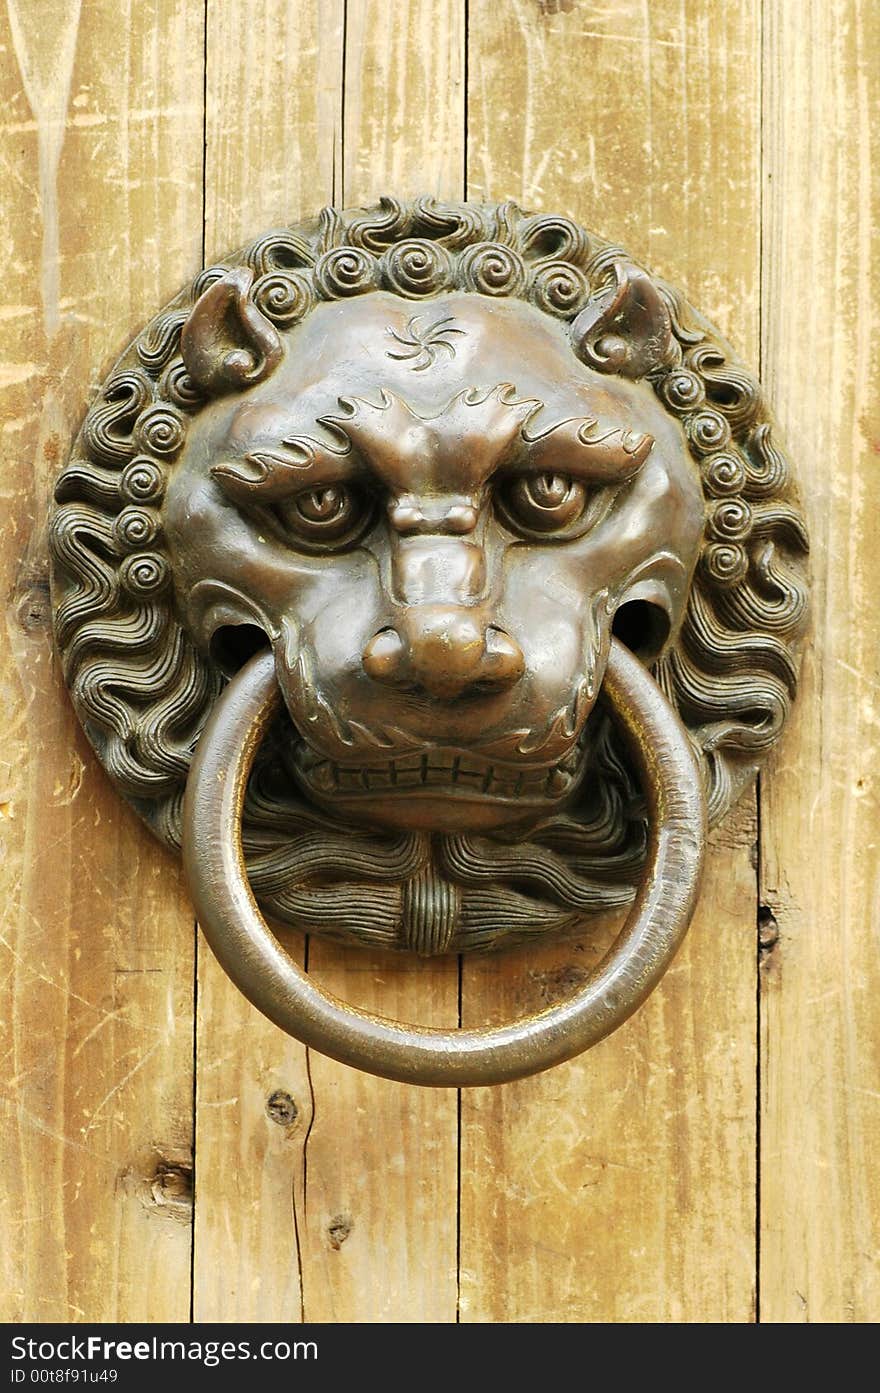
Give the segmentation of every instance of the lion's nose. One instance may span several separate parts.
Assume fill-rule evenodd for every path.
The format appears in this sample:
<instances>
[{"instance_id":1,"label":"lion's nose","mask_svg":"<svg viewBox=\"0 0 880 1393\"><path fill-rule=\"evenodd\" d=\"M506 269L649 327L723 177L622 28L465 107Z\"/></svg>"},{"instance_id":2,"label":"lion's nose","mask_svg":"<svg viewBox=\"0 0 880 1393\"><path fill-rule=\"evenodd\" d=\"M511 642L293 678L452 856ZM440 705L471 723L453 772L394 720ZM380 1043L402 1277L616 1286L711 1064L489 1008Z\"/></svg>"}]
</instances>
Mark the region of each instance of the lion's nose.
<instances>
[{"instance_id":1,"label":"lion's nose","mask_svg":"<svg viewBox=\"0 0 880 1393\"><path fill-rule=\"evenodd\" d=\"M371 678L388 685L416 687L437 700L450 701L471 690L499 691L511 687L523 674L525 665L522 651L513 638L502 629L484 622L478 610L444 606L416 606L410 610L397 628L383 628L368 641L362 655L364 669Z\"/></svg>"}]
</instances>

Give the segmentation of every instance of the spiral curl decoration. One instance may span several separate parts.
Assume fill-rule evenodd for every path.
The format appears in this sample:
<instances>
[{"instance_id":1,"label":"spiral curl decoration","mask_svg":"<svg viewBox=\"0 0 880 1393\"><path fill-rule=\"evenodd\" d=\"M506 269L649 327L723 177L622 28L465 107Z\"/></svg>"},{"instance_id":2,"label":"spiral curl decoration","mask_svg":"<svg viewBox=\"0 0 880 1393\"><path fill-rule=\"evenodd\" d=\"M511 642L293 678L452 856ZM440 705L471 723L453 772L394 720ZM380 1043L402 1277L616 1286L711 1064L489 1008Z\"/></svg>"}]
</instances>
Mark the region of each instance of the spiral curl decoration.
<instances>
[{"instance_id":1,"label":"spiral curl decoration","mask_svg":"<svg viewBox=\"0 0 880 1393\"><path fill-rule=\"evenodd\" d=\"M744 547L735 543L721 542L711 542L702 549L700 561L710 580L726 588L739 583L745 579L748 571L748 555Z\"/></svg>"},{"instance_id":2,"label":"spiral curl decoration","mask_svg":"<svg viewBox=\"0 0 880 1393\"><path fill-rule=\"evenodd\" d=\"M259 310L279 328L286 329L301 321L314 308L315 296L308 276L291 272L274 271L266 273L252 285L251 298Z\"/></svg>"},{"instance_id":3,"label":"spiral curl decoration","mask_svg":"<svg viewBox=\"0 0 880 1393\"><path fill-rule=\"evenodd\" d=\"M530 300L545 313L571 319L582 309L589 297L590 287L586 275L576 266L559 259L541 263L530 275L528 291Z\"/></svg>"},{"instance_id":4,"label":"spiral curl decoration","mask_svg":"<svg viewBox=\"0 0 880 1393\"><path fill-rule=\"evenodd\" d=\"M744 539L750 535L752 520L752 512L748 504L744 499L737 497L724 500L714 505L709 513L708 528L710 535L722 541Z\"/></svg>"},{"instance_id":5,"label":"spiral curl decoration","mask_svg":"<svg viewBox=\"0 0 880 1393\"><path fill-rule=\"evenodd\" d=\"M205 404L205 398L201 391L189 374L181 358L173 360L160 384L160 391L173 405L183 412L191 414Z\"/></svg>"},{"instance_id":6,"label":"spiral curl decoration","mask_svg":"<svg viewBox=\"0 0 880 1393\"><path fill-rule=\"evenodd\" d=\"M743 490L746 479L746 467L743 458L736 453L729 451L706 457L703 461L702 472L704 491L711 498L737 495Z\"/></svg>"},{"instance_id":7,"label":"spiral curl decoration","mask_svg":"<svg viewBox=\"0 0 880 1393\"><path fill-rule=\"evenodd\" d=\"M683 367L674 369L665 376L660 387L660 395L668 408L678 414L692 411L702 406L705 401L705 385L697 373Z\"/></svg>"},{"instance_id":8,"label":"spiral curl decoration","mask_svg":"<svg viewBox=\"0 0 880 1393\"><path fill-rule=\"evenodd\" d=\"M324 299L334 299L363 294L376 288L379 279L377 261L370 253L354 247L339 247L325 253L316 264L314 275L317 291Z\"/></svg>"},{"instance_id":9,"label":"spiral curl decoration","mask_svg":"<svg viewBox=\"0 0 880 1393\"><path fill-rule=\"evenodd\" d=\"M115 519L113 527L113 536L117 546L122 553L138 550L151 545L158 538L160 531L160 521L157 513L149 509L137 506L128 506Z\"/></svg>"},{"instance_id":10,"label":"spiral curl decoration","mask_svg":"<svg viewBox=\"0 0 880 1393\"><path fill-rule=\"evenodd\" d=\"M685 430L693 451L698 457L722 449L731 442L731 430L729 424L720 413L712 409L704 408L684 418Z\"/></svg>"},{"instance_id":11,"label":"spiral curl decoration","mask_svg":"<svg viewBox=\"0 0 880 1393\"><path fill-rule=\"evenodd\" d=\"M119 479L119 491L126 501L139 504L156 503L160 502L164 493L166 478L165 472L150 457L143 456L134 458L124 469Z\"/></svg>"},{"instance_id":12,"label":"spiral curl decoration","mask_svg":"<svg viewBox=\"0 0 880 1393\"><path fill-rule=\"evenodd\" d=\"M452 284L453 274L452 260L445 248L424 238L409 238L398 243L384 253L380 264L383 284L392 292L411 298L418 298L437 294Z\"/></svg>"},{"instance_id":13,"label":"spiral curl decoration","mask_svg":"<svg viewBox=\"0 0 880 1393\"><path fill-rule=\"evenodd\" d=\"M524 261L517 251L510 247L497 242L488 242L470 247L461 255L459 266L461 281L464 289L491 296L520 296L526 284L526 273Z\"/></svg>"},{"instance_id":14,"label":"spiral curl decoration","mask_svg":"<svg viewBox=\"0 0 880 1393\"><path fill-rule=\"evenodd\" d=\"M161 593L170 583L172 578L169 562L164 555L154 552L132 554L125 559L120 568L120 578L123 588L135 598L151 598Z\"/></svg>"},{"instance_id":15,"label":"spiral curl decoration","mask_svg":"<svg viewBox=\"0 0 880 1393\"><path fill-rule=\"evenodd\" d=\"M145 453L157 455L163 459L173 459L181 448L185 435L185 422L180 413L168 405L158 404L149 408L138 417L133 434L133 444Z\"/></svg>"}]
</instances>

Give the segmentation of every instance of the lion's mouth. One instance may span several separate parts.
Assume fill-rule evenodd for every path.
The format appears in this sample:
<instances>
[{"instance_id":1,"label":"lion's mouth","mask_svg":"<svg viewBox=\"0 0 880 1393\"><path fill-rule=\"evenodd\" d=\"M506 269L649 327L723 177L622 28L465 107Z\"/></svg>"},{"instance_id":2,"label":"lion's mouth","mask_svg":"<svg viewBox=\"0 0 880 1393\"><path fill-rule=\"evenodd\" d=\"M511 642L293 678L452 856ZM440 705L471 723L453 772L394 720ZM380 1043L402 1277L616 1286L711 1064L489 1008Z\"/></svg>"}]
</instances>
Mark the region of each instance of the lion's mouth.
<instances>
[{"instance_id":1,"label":"lion's mouth","mask_svg":"<svg viewBox=\"0 0 880 1393\"><path fill-rule=\"evenodd\" d=\"M549 767L517 765L487 759L453 748L432 748L424 752L355 764L334 762L304 742L295 750L294 767L298 780L307 792L320 799L368 799L376 795L409 797L460 797L484 800L556 802L572 792L583 771L586 755L580 743L576 744L562 760Z\"/></svg>"}]
</instances>

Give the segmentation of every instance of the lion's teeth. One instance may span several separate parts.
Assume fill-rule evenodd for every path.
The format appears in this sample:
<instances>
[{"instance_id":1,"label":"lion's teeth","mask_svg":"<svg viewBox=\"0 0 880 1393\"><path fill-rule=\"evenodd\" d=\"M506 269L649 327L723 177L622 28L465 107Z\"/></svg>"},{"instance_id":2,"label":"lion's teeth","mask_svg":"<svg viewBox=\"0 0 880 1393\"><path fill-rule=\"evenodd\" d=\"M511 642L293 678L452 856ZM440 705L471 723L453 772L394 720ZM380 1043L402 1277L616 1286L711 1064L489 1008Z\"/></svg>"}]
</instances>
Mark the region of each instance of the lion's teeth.
<instances>
[{"instance_id":1,"label":"lion's teeth","mask_svg":"<svg viewBox=\"0 0 880 1393\"><path fill-rule=\"evenodd\" d=\"M456 787L492 798L508 798L560 797L569 790L580 767L582 752L576 747L555 768L519 769L506 765L489 764L484 760L459 752L435 749L421 754L401 756L386 762L360 766L340 765L305 747L298 752L297 764L301 775L305 776L316 792L325 793L339 791L345 794L426 788Z\"/></svg>"},{"instance_id":2,"label":"lion's teeth","mask_svg":"<svg viewBox=\"0 0 880 1393\"><path fill-rule=\"evenodd\" d=\"M429 786L439 786L448 785L455 782L455 775L452 758L445 762L439 760L434 756L429 756L429 761L424 770L423 782Z\"/></svg>"},{"instance_id":3,"label":"lion's teeth","mask_svg":"<svg viewBox=\"0 0 880 1393\"><path fill-rule=\"evenodd\" d=\"M338 766L338 786L341 791L352 791L364 789L363 770L359 768L353 769Z\"/></svg>"},{"instance_id":4,"label":"lion's teeth","mask_svg":"<svg viewBox=\"0 0 880 1393\"><path fill-rule=\"evenodd\" d=\"M406 765L401 768L399 764L396 768L395 787L404 789L422 786L422 775L421 762L416 765Z\"/></svg>"}]
</instances>

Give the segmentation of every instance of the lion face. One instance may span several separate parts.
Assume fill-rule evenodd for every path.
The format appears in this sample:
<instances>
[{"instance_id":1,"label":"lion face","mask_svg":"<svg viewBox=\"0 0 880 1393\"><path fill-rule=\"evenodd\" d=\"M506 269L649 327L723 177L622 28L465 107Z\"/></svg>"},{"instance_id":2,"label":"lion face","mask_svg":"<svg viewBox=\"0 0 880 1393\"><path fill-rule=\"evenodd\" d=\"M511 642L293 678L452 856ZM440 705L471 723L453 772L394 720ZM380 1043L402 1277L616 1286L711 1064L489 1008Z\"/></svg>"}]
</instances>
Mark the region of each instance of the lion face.
<instances>
[{"instance_id":1,"label":"lion face","mask_svg":"<svg viewBox=\"0 0 880 1393\"><path fill-rule=\"evenodd\" d=\"M220 689L254 642L270 643L287 710L262 744L244 802L243 839L251 888L272 919L349 940L428 953L475 950L581 926L592 910L626 903L645 860L645 809L625 744L599 700L612 631L639 654L685 726L700 763L711 823L718 822L779 736L797 687L796 651L806 612L805 533L794 486L758 384L714 329L674 290L565 216L524 213L513 205L440 205L427 198L340 211L264 235L200 275L135 338L92 404L57 487L51 525L55 634L74 701L89 737L117 786L167 845L180 846L182 797L195 749Z\"/></svg>"},{"instance_id":2,"label":"lion face","mask_svg":"<svg viewBox=\"0 0 880 1393\"><path fill-rule=\"evenodd\" d=\"M421 316L399 295L379 293L359 300L318 307L288 339L283 359L261 383L206 408L193 425L168 491L163 516L181 614L206 653L218 629L237 624L260 625L273 645L278 679L292 720L290 764L305 795L341 817L403 829L471 830L532 823L570 802L585 774L585 725L600 689L614 618L621 606L641 600L655 621L644 629L645 658L654 658L680 626L704 525L703 492L683 434L646 385L597 373L578 361L562 328L528 305L454 293L434 301Z\"/></svg>"}]
</instances>

